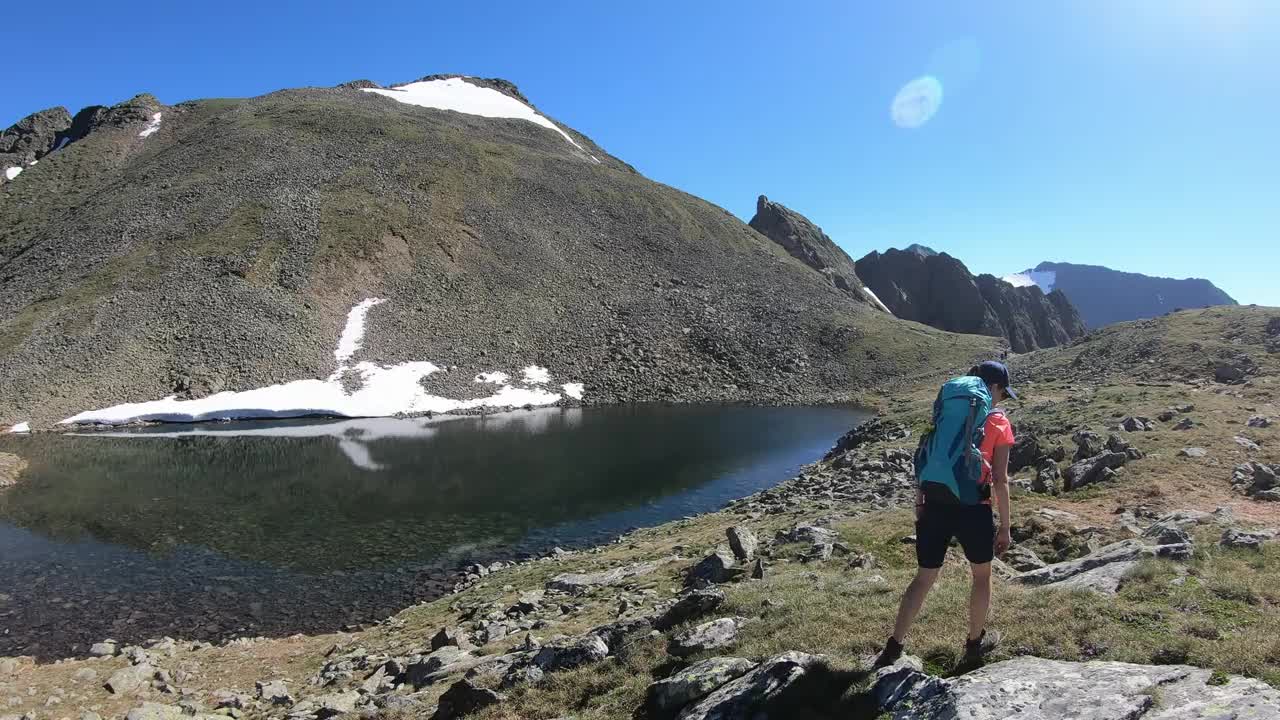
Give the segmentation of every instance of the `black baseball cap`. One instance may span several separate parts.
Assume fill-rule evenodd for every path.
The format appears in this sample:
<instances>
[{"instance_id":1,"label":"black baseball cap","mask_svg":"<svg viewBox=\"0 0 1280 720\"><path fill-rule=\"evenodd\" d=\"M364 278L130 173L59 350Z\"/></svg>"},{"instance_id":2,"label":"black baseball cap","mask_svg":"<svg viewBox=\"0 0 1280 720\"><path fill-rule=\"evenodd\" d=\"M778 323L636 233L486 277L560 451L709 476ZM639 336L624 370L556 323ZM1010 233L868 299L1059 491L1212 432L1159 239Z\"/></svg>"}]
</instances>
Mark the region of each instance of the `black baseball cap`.
<instances>
[{"instance_id":1,"label":"black baseball cap","mask_svg":"<svg viewBox=\"0 0 1280 720\"><path fill-rule=\"evenodd\" d=\"M1004 364L993 360L982 362L971 373L990 385L999 384L1012 399L1018 399L1017 394L1011 386L1008 369Z\"/></svg>"}]
</instances>

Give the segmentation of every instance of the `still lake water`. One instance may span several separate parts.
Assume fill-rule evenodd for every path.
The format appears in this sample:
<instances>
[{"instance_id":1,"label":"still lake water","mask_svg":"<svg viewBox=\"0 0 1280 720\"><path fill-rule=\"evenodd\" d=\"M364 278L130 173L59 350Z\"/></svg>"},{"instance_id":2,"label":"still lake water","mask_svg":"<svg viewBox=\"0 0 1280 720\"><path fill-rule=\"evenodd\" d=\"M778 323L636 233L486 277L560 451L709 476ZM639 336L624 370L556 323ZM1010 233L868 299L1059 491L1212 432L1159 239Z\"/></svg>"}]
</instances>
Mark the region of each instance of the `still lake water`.
<instances>
[{"instance_id":1,"label":"still lake water","mask_svg":"<svg viewBox=\"0 0 1280 720\"><path fill-rule=\"evenodd\" d=\"M15 452L30 462L21 484L0 493L0 655L65 656L108 636L126 643L161 636L215 640L238 635L328 631L379 618L444 591L449 570L460 564L601 542L627 530L710 510L790 478L801 465L815 460L868 413L849 407L634 406L522 411L486 417L253 422L164 426L83 436L45 435L0 438L0 451Z\"/></svg>"}]
</instances>

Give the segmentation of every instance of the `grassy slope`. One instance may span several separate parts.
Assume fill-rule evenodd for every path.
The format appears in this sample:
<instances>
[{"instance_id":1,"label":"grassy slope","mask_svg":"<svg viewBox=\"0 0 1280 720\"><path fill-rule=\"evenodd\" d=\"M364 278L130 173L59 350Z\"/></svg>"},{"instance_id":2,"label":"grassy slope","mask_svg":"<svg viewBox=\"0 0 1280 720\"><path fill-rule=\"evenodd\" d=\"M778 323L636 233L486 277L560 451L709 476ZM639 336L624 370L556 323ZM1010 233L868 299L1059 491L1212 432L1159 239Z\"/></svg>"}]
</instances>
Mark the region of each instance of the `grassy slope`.
<instances>
[{"instance_id":1,"label":"grassy slope","mask_svg":"<svg viewBox=\"0 0 1280 720\"><path fill-rule=\"evenodd\" d=\"M1233 496L1229 484L1230 467L1246 457L1231 438L1250 414L1280 416L1274 395L1278 359L1262 349L1266 324L1279 310L1239 308L1190 313L1108 330L1078 345L1016 358L1015 372L1023 384L1024 400L1010 411L1017 424L1039 424L1045 437L1068 444L1071 428L1083 424L1102 432L1118 413L1153 415L1170 404L1195 403L1196 430L1131 433L1126 437L1149 456L1128 466L1116 484L1056 498L1014 491L1015 526L1044 528L1029 544L1046 557L1052 553L1051 531L1035 512L1047 506L1076 513L1098 543L1118 537L1113 511L1141 503L1157 510L1206 509L1229 504L1245 525L1280 525L1280 508ZM870 573L851 570L837 558L823 564L801 564L787 545L769 564L766 580L726 586L729 600L722 613L752 617L732 654L757 658L792 649L829 654L832 667L852 679L888 633L899 592L913 573L911 548L899 540L912 530L908 509L866 514L830 501L797 503L788 513L746 519L728 510L633 533L623 542L556 561L535 563L502 571L462 594L406 610L389 624L341 641L398 654L422 645L438 627L458 623L457 606L488 602L500 608L559 572L601 569L678 554L685 558L620 588L606 588L580 602L584 606L538 633L571 635L611 619L619 592L647 605L678 592L682 570L722 540L726 527L744 523L764 539L795 522L840 515L833 525L847 545L876 555L880 565ZM1259 553L1218 549L1215 530L1198 531L1196 557L1180 566L1164 560L1142 563L1116 597L1036 590L998 580L992 620L1006 635L996 659L1022 654L1073 660L1101 659L1151 663L1188 663L1256 677L1280 687L1280 547L1274 544ZM630 718L642 702L647 684L678 667L658 639L642 641L625 658L551 676L541 685L508 691L508 702L476 718ZM286 676L299 685L322 664L321 654L336 638L329 636L268 641L246 648L218 648L175 660L200 662L199 688L251 687L254 680ZM963 630L968 576L955 550L908 643L937 672L955 672ZM923 423L936 377L922 377L885 396L886 413L915 426ZM1207 381L1205 357L1228 351L1250 353L1260 370L1246 386L1223 386ZM72 685L68 677L85 664L79 660L40 669L22 668L15 686L36 687L35 699L44 698L51 687ZM1280 427L1246 431L1263 446L1256 459L1280 462ZM1072 378L1071 360L1104 348L1111 362L1097 363L1088 380ZM1177 458L1176 450L1191 443L1211 450L1207 461ZM1159 347L1143 357L1157 362L1132 365L1121 350L1134 347ZM137 702L101 701L102 712L125 710ZM497 653L522 641L523 634L485 648ZM1079 555L1085 547L1067 545L1058 551L1061 557ZM1136 386L1135 376L1169 386ZM884 576L884 584L868 581L869 573ZM1172 585L1182 567L1187 580Z\"/></svg>"}]
</instances>

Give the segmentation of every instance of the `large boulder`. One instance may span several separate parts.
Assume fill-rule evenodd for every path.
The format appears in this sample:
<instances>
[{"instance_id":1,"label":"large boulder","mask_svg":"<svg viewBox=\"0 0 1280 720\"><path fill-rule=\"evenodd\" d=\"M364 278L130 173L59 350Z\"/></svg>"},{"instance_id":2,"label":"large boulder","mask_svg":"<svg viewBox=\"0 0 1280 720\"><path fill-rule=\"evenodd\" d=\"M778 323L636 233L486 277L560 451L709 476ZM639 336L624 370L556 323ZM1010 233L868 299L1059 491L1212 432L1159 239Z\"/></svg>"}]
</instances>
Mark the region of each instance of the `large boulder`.
<instances>
[{"instance_id":1,"label":"large boulder","mask_svg":"<svg viewBox=\"0 0 1280 720\"><path fill-rule=\"evenodd\" d=\"M746 659L729 657L714 657L695 664L677 672L669 677L651 684L647 693L647 705L651 717L668 717L689 704L705 697L728 682L740 677L756 667L756 663Z\"/></svg>"},{"instance_id":2,"label":"large boulder","mask_svg":"<svg viewBox=\"0 0 1280 720\"><path fill-rule=\"evenodd\" d=\"M815 656L793 651L768 659L746 674L725 684L702 700L684 709L678 716L679 720L750 720L759 716L758 711L777 699L797 683L818 660Z\"/></svg>"},{"instance_id":3,"label":"large boulder","mask_svg":"<svg viewBox=\"0 0 1280 720\"><path fill-rule=\"evenodd\" d=\"M416 656L410 661L405 669L405 682L420 688L434 683L451 668L458 667L475 659L472 655L461 650L457 646L445 645L425 656Z\"/></svg>"},{"instance_id":4,"label":"large boulder","mask_svg":"<svg viewBox=\"0 0 1280 720\"><path fill-rule=\"evenodd\" d=\"M545 672L569 669L601 661L609 655L609 647L597 634L588 634L580 636L555 640L538 650L532 661Z\"/></svg>"},{"instance_id":5,"label":"large boulder","mask_svg":"<svg viewBox=\"0 0 1280 720\"><path fill-rule=\"evenodd\" d=\"M155 674L154 668L148 664L144 663L126 667L116 671L110 675L104 686L110 693L117 695L128 693L137 689L145 683L149 683Z\"/></svg>"},{"instance_id":6,"label":"large boulder","mask_svg":"<svg viewBox=\"0 0 1280 720\"><path fill-rule=\"evenodd\" d=\"M799 524L787 531L779 531L777 537L779 541L790 543L806 543L812 545L833 545L838 539L837 534L832 530L808 524Z\"/></svg>"},{"instance_id":7,"label":"large boulder","mask_svg":"<svg viewBox=\"0 0 1280 720\"><path fill-rule=\"evenodd\" d=\"M1249 462L1238 465L1234 468L1231 481L1234 489L1247 495L1255 496L1262 492L1276 489L1280 484L1280 466L1273 466L1257 462Z\"/></svg>"},{"instance_id":8,"label":"large boulder","mask_svg":"<svg viewBox=\"0 0 1280 720\"><path fill-rule=\"evenodd\" d=\"M724 592L714 587L690 590L684 594L653 623L653 627L659 630L665 631L685 622L710 612L724 602L725 598Z\"/></svg>"},{"instance_id":9,"label":"large boulder","mask_svg":"<svg viewBox=\"0 0 1280 720\"><path fill-rule=\"evenodd\" d=\"M686 580L688 584L695 584L701 582L716 584L727 582L737 577L741 570L735 567L736 563L733 553L726 547L721 545L692 567L688 572Z\"/></svg>"},{"instance_id":10,"label":"large boulder","mask_svg":"<svg viewBox=\"0 0 1280 720\"><path fill-rule=\"evenodd\" d=\"M1049 458L1045 458L1040 464L1032 481L1031 488L1033 492L1054 495L1058 495L1061 490L1061 473L1056 462Z\"/></svg>"},{"instance_id":11,"label":"large boulder","mask_svg":"<svg viewBox=\"0 0 1280 720\"><path fill-rule=\"evenodd\" d=\"M1073 436L1073 442L1077 445L1077 450L1073 458L1073 462L1081 461L1095 456L1101 453L1104 447L1104 442L1102 437L1098 434L1088 430L1079 430Z\"/></svg>"},{"instance_id":12,"label":"large boulder","mask_svg":"<svg viewBox=\"0 0 1280 720\"><path fill-rule=\"evenodd\" d=\"M1153 666L1101 661L1078 663L1023 657L986 666L952 679L916 682L909 691L895 696L880 708L896 720L1004 720L1008 719L1043 720L1070 718L1077 720L1280 720L1280 692L1259 680L1231 677L1224 683L1215 682L1210 670L1181 666Z\"/></svg>"},{"instance_id":13,"label":"large boulder","mask_svg":"<svg viewBox=\"0 0 1280 720\"><path fill-rule=\"evenodd\" d=\"M725 530L730 547L737 561L744 563L748 563L755 559L755 555L758 545L758 540L755 534L748 529L736 525Z\"/></svg>"},{"instance_id":14,"label":"large boulder","mask_svg":"<svg viewBox=\"0 0 1280 720\"><path fill-rule=\"evenodd\" d=\"M687 657L696 653L728 647L736 641L741 622L739 618L721 618L689 629L672 639L668 649L671 655L678 657Z\"/></svg>"},{"instance_id":15,"label":"large boulder","mask_svg":"<svg viewBox=\"0 0 1280 720\"><path fill-rule=\"evenodd\" d=\"M1075 490L1099 482L1108 478L1107 470L1114 470L1125 465L1129 459L1128 455L1122 452L1113 452L1107 451L1093 457L1073 463L1064 474L1066 490Z\"/></svg>"},{"instance_id":16,"label":"large boulder","mask_svg":"<svg viewBox=\"0 0 1280 720\"><path fill-rule=\"evenodd\" d=\"M432 720L454 720L501 702L506 698L491 689L474 686L470 681L463 679L451 686L439 699L436 712L432 716Z\"/></svg>"},{"instance_id":17,"label":"large boulder","mask_svg":"<svg viewBox=\"0 0 1280 720\"><path fill-rule=\"evenodd\" d=\"M1062 589L1085 588L1107 593L1114 593L1125 573L1140 559L1158 555L1159 548L1137 539L1131 539L1105 546L1096 552L1081 558L1054 564L1022 573L1016 577L1017 581L1024 584ZM1104 570L1100 568L1117 565Z\"/></svg>"}]
</instances>

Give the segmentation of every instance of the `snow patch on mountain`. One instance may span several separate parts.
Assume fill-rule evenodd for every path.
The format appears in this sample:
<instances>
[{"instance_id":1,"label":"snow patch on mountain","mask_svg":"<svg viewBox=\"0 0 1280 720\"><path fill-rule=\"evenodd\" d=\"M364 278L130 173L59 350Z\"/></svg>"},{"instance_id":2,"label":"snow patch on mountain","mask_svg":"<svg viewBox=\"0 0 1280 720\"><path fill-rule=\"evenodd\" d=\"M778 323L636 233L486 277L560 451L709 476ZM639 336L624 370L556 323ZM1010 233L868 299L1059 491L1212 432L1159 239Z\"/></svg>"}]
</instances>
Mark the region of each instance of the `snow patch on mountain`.
<instances>
[{"instance_id":1,"label":"snow patch on mountain","mask_svg":"<svg viewBox=\"0 0 1280 720\"><path fill-rule=\"evenodd\" d=\"M584 392L584 385L581 383L567 383L562 386L562 388L568 397L580 400L582 399Z\"/></svg>"},{"instance_id":2,"label":"snow patch on mountain","mask_svg":"<svg viewBox=\"0 0 1280 720\"><path fill-rule=\"evenodd\" d=\"M7 180L11 181L14 179L23 171L23 168L15 166L13 167L5 168L4 175Z\"/></svg>"},{"instance_id":3,"label":"snow patch on mountain","mask_svg":"<svg viewBox=\"0 0 1280 720\"><path fill-rule=\"evenodd\" d=\"M870 301L878 308L891 315L893 314L891 311L870 288L863 287L862 290Z\"/></svg>"},{"instance_id":4,"label":"snow patch on mountain","mask_svg":"<svg viewBox=\"0 0 1280 720\"><path fill-rule=\"evenodd\" d=\"M493 395L469 400L460 400L428 394L422 384L423 379L444 370L431 362L413 361L392 365L380 365L367 361L348 366L351 356L362 347L366 316L369 310L385 300L370 298L352 308L334 354L340 366L326 379L305 379L243 391L226 391L198 399L180 400L175 395L149 402L126 403L103 409L83 412L63 420L62 424L86 423L116 425L142 421L187 422L252 418L283 418L308 416L385 417L399 414L440 413L478 408L507 408L551 405L561 400L563 395L538 388L522 388L506 384L506 374L496 372L479 375L491 383L501 378L502 384ZM550 382L550 373L544 368L529 366L524 372L526 385ZM349 392L343 380L353 373L357 389Z\"/></svg>"},{"instance_id":5,"label":"snow patch on mountain","mask_svg":"<svg viewBox=\"0 0 1280 720\"><path fill-rule=\"evenodd\" d=\"M1039 286L1046 294L1052 291L1056 282L1056 271L1042 271L1028 270L1020 273L1003 276L1001 279L1016 287L1022 287Z\"/></svg>"},{"instance_id":6,"label":"snow patch on mountain","mask_svg":"<svg viewBox=\"0 0 1280 720\"><path fill-rule=\"evenodd\" d=\"M497 384L502 385L508 382L509 376L505 373L498 370L493 372L476 374L474 382L479 383Z\"/></svg>"},{"instance_id":7,"label":"snow patch on mountain","mask_svg":"<svg viewBox=\"0 0 1280 720\"><path fill-rule=\"evenodd\" d=\"M151 119L139 134L139 137L143 138L148 137L158 131L162 117L162 113L158 112L153 114Z\"/></svg>"},{"instance_id":8,"label":"snow patch on mountain","mask_svg":"<svg viewBox=\"0 0 1280 720\"><path fill-rule=\"evenodd\" d=\"M30 433L30 426L28 422L21 422L12 426L9 431L11 433Z\"/></svg>"},{"instance_id":9,"label":"snow patch on mountain","mask_svg":"<svg viewBox=\"0 0 1280 720\"><path fill-rule=\"evenodd\" d=\"M523 119L555 131L581 152L587 153L571 136L550 120L518 100L494 89L471 84L461 77L416 82L389 88L362 88L362 91L376 93L410 105L446 110L485 117ZM599 163L598 159L586 153L594 162Z\"/></svg>"}]
</instances>

